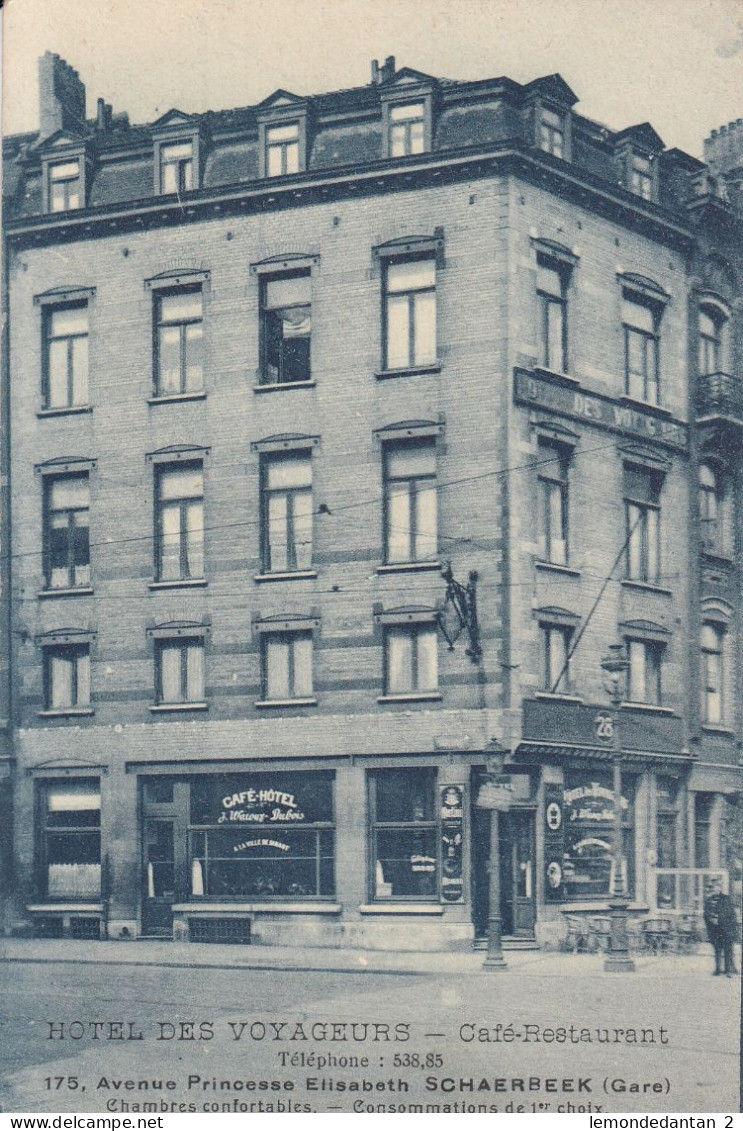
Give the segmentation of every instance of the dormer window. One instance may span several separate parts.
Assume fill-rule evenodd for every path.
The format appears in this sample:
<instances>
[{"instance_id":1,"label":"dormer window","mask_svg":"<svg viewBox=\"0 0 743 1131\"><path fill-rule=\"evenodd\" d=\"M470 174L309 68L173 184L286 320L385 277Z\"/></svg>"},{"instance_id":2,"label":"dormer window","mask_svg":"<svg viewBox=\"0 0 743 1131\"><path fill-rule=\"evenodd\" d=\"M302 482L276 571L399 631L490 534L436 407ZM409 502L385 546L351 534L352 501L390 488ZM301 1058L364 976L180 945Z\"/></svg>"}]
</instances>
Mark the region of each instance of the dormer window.
<instances>
[{"instance_id":1,"label":"dormer window","mask_svg":"<svg viewBox=\"0 0 743 1131\"><path fill-rule=\"evenodd\" d=\"M565 127L563 115L550 109L542 108L540 118L539 141L540 149L562 160L565 156Z\"/></svg>"},{"instance_id":2,"label":"dormer window","mask_svg":"<svg viewBox=\"0 0 743 1131\"><path fill-rule=\"evenodd\" d=\"M160 145L160 190L162 194L183 193L191 190L194 186L194 174L193 143L189 141Z\"/></svg>"},{"instance_id":3,"label":"dormer window","mask_svg":"<svg viewBox=\"0 0 743 1131\"><path fill-rule=\"evenodd\" d=\"M299 171L299 156L300 134L298 121L293 123L271 126L266 129L265 151L266 175L272 177L296 173Z\"/></svg>"},{"instance_id":4,"label":"dormer window","mask_svg":"<svg viewBox=\"0 0 743 1131\"><path fill-rule=\"evenodd\" d=\"M631 156L630 177L630 183L629 187L631 192L645 200L652 200L654 195L654 180L652 162L648 157L636 153Z\"/></svg>"},{"instance_id":5,"label":"dormer window","mask_svg":"<svg viewBox=\"0 0 743 1131\"><path fill-rule=\"evenodd\" d=\"M389 157L402 157L410 155L424 153L424 139L425 109L423 102L414 102L390 107L389 116Z\"/></svg>"},{"instance_id":6,"label":"dormer window","mask_svg":"<svg viewBox=\"0 0 743 1131\"><path fill-rule=\"evenodd\" d=\"M48 171L49 211L54 212L60 212L77 209L82 206L81 192L82 184L79 159L58 163L50 164Z\"/></svg>"}]
</instances>

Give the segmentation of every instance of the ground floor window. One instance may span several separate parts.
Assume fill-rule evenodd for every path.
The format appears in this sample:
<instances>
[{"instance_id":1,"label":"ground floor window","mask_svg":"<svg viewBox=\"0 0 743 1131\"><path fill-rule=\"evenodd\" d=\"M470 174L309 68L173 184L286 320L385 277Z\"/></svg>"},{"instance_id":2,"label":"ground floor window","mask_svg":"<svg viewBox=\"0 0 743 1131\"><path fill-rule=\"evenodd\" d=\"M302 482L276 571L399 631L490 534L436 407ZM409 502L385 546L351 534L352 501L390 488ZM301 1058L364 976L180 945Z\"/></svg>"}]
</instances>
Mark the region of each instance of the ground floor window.
<instances>
[{"instance_id":1,"label":"ground floor window","mask_svg":"<svg viewBox=\"0 0 743 1131\"><path fill-rule=\"evenodd\" d=\"M694 820L695 864L696 868L707 868L711 867L710 835L712 820L712 814L715 795L710 793L695 793Z\"/></svg>"},{"instance_id":2,"label":"ground floor window","mask_svg":"<svg viewBox=\"0 0 743 1131\"><path fill-rule=\"evenodd\" d=\"M436 806L436 769L393 769L376 771L369 777L371 827L372 896L376 899L438 899L438 856Z\"/></svg>"},{"instance_id":3,"label":"ground floor window","mask_svg":"<svg viewBox=\"0 0 743 1131\"><path fill-rule=\"evenodd\" d=\"M326 771L308 774L213 775L192 780L189 838L190 889L193 897L249 899L331 897L335 892L335 844L333 791L334 775Z\"/></svg>"},{"instance_id":4,"label":"ground floor window","mask_svg":"<svg viewBox=\"0 0 743 1131\"><path fill-rule=\"evenodd\" d=\"M54 900L99 900L101 893L100 787L97 780L80 780L45 784L41 789L41 804L40 869L42 896Z\"/></svg>"},{"instance_id":5,"label":"ground floor window","mask_svg":"<svg viewBox=\"0 0 743 1131\"><path fill-rule=\"evenodd\" d=\"M566 894L570 898L606 897L612 894L612 883L614 879L613 844L614 797L612 789L612 776L609 771L569 771L565 777L564 803L565 843L563 867L563 881ZM628 895L634 891L634 779L625 777L622 782L623 875Z\"/></svg>"}]
</instances>

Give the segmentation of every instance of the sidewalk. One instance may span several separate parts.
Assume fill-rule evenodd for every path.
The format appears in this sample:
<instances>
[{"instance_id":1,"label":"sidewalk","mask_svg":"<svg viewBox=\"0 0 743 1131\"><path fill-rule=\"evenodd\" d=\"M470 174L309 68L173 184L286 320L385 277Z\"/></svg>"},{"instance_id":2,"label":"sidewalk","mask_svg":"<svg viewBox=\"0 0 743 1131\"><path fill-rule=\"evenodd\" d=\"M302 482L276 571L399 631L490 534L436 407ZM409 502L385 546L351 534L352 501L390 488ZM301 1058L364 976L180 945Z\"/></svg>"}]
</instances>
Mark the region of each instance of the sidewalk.
<instances>
[{"instance_id":1,"label":"sidewalk","mask_svg":"<svg viewBox=\"0 0 743 1131\"><path fill-rule=\"evenodd\" d=\"M602 954L570 954L541 951L506 951L507 971L495 973L483 970L484 952L367 951L327 948L301 948L192 943L178 943L167 940L91 941L20 939L0 939L0 963L60 963L80 965L149 966L172 968L229 968L255 970L413 975L474 974L506 976L510 973L541 977L619 977L604 972ZM709 954L683 955L635 956L636 976L650 978L710 978L713 966L711 947Z\"/></svg>"}]
</instances>

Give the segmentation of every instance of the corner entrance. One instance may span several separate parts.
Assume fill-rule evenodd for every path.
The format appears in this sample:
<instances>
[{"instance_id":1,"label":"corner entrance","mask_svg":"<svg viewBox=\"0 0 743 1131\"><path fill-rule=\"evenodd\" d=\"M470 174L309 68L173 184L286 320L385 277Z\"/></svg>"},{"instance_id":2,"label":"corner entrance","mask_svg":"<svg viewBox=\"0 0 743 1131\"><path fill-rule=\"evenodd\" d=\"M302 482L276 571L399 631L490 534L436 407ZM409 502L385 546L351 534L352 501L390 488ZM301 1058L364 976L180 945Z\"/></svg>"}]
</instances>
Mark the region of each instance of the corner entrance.
<instances>
[{"instance_id":1,"label":"corner entrance","mask_svg":"<svg viewBox=\"0 0 743 1131\"><path fill-rule=\"evenodd\" d=\"M523 939L533 939L536 918L535 891L536 870L535 863L535 811L531 809L515 809L499 815L499 850L502 936ZM473 807L472 814L472 888L473 918L476 940L487 937L489 908L490 832L490 812Z\"/></svg>"}]
</instances>

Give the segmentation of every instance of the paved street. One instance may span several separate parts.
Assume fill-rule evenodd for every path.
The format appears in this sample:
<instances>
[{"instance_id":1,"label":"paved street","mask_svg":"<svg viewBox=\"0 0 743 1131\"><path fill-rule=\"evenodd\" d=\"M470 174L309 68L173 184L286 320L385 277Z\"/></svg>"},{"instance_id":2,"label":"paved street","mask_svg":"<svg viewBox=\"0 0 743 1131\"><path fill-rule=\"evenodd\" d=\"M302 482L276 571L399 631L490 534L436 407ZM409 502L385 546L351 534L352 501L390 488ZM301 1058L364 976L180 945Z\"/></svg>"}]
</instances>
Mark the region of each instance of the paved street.
<instances>
[{"instance_id":1,"label":"paved street","mask_svg":"<svg viewBox=\"0 0 743 1131\"><path fill-rule=\"evenodd\" d=\"M640 958L636 975L604 975L600 957L522 953L510 955L506 973L482 972L479 956L386 955L249 948L99 945L19 942L7 946L0 966L2 1106L7 1112L201 1110L307 1110L324 1111L409 1110L401 1104L486 1105L485 1110L576 1110L686 1112L738 1110L738 982L712 977L707 956Z\"/></svg>"}]
</instances>

